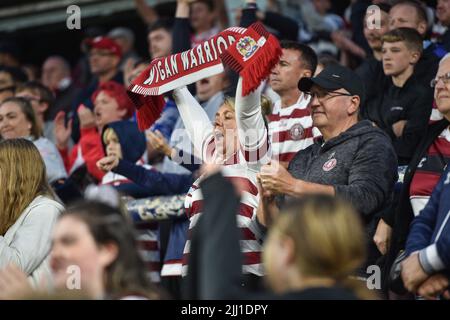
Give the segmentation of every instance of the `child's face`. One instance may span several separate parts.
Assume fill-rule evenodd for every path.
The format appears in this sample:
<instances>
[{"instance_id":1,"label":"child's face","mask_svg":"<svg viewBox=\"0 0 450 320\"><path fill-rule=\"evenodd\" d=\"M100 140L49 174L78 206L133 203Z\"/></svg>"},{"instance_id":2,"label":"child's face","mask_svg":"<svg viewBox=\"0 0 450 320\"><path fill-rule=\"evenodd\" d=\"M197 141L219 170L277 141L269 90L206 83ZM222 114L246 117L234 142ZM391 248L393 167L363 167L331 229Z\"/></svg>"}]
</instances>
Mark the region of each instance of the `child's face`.
<instances>
[{"instance_id":1,"label":"child's face","mask_svg":"<svg viewBox=\"0 0 450 320\"><path fill-rule=\"evenodd\" d=\"M120 143L118 138L116 134L115 133L111 133L106 139L106 152L107 156L111 156L113 155L119 158L120 160L122 157L122 155Z\"/></svg>"},{"instance_id":2,"label":"child's face","mask_svg":"<svg viewBox=\"0 0 450 320\"><path fill-rule=\"evenodd\" d=\"M403 73L408 67L413 66L417 61L420 55L419 53L409 49L403 41L388 43L390 42L384 42L382 48L382 57L383 67L385 75L390 76L397 76Z\"/></svg>"}]
</instances>

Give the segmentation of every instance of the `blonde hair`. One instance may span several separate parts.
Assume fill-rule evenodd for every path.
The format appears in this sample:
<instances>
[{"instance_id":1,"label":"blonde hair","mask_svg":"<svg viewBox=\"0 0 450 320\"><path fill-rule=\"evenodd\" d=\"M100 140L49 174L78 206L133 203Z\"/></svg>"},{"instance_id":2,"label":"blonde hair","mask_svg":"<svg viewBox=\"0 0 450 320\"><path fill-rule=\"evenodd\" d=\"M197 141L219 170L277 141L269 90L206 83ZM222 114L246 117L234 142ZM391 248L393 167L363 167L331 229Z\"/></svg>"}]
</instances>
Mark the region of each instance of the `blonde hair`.
<instances>
[{"instance_id":1,"label":"blonde hair","mask_svg":"<svg viewBox=\"0 0 450 320\"><path fill-rule=\"evenodd\" d=\"M47 181L46 174L45 165L41 156L38 150L32 142L25 139L9 139L0 142L0 179L2 186L0 189L0 235L4 235L7 231L17 220L25 209L33 200L37 195L46 195L53 198L53 193Z\"/></svg>"},{"instance_id":2,"label":"blonde hair","mask_svg":"<svg viewBox=\"0 0 450 320\"><path fill-rule=\"evenodd\" d=\"M105 129L105 130L102 137L104 145L106 146L111 139L116 138L117 138L118 141L118 137L116 133L113 129L109 127L110 128Z\"/></svg>"},{"instance_id":3,"label":"blonde hair","mask_svg":"<svg viewBox=\"0 0 450 320\"><path fill-rule=\"evenodd\" d=\"M293 240L294 246L295 262L300 273L304 276L325 277L334 279L340 284L350 289L360 298L375 298L359 281L350 279L356 270L363 265L366 255L366 247L365 232L360 217L349 204L333 197L319 195L317 196L310 196L306 199L292 203L282 212L273 227L271 232L276 232Z\"/></svg>"}]
</instances>

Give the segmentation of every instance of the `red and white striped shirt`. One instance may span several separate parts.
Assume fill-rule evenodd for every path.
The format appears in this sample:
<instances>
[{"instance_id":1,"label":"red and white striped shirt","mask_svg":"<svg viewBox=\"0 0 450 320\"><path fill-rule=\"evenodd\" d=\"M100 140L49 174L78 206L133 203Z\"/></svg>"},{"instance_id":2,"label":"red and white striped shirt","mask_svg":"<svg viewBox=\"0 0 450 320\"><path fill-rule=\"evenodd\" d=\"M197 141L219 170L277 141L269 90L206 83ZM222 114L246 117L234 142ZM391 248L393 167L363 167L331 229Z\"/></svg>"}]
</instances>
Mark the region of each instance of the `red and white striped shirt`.
<instances>
[{"instance_id":1,"label":"red and white striped shirt","mask_svg":"<svg viewBox=\"0 0 450 320\"><path fill-rule=\"evenodd\" d=\"M410 187L410 199L414 214L417 216L427 203L445 168L445 166L450 162L450 131L447 126L429 147L426 154L418 165L415 173L412 179Z\"/></svg>"},{"instance_id":2,"label":"red and white striped shirt","mask_svg":"<svg viewBox=\"0 0 450 320\"><path fill-rule=\"evenodd\" d=\"M268 143L268 136L260 106L261 87L245 97L241 97L242 87L242 79L239 79L237 89L235 106L238 137L240 144L240 149L223 162L221 154L216 150L214 130L204 111L192 96L187 89L178 89L174 91L174 97L186 128L193 144L198 148L197 152L201 155L203 160L222 164L224 176L241 184L244 190L241 199L240 208L237 214L237 223L242 233L240 244L244 258L243 272L263 276L263 268L261 263L262 237L256 219L256 211L259 199L256 176L262 166L270 161L270 149ZM191 186L185 201L186 212L190 220L188 238L184 250L182 275L185 276L188 272L187 268L190 246L191 231L195 226L202 212L203 197L199 186L202 176Z\"/></svg>"},{"instance_id":3,"label":"red and white striped shirt","mask_svg":"<svg viewBox=\"0 0 450 320\"><path fill-rule=\"evenodd\" d=\"M236 216L237 220L237 224L242 236L240 241L241 251L244 255L243 272L261 276L264 274L261 261L262 243L262 235L256 222L256 210L259 198L256 183L256 172L247 168L241 164L237 164L225 165L222 170L223 175L234 182L238 182L243 188L239 210ZM190 251L190 237L192 228L194 228L202 212L203 200L201 189L198 187L202 178L201 176L192 186L189 191L185 201L185 208L190 220L188 239L184 248L183 265L182 273L184 277L187 274L188 268L187 264Z\"/></svg>"},{"instance_id":4,"label":"red and white striped shirt","mask_svg":"<svg viewBox=\"0 0 450 320\"><path fill-rule=\"evenodd\" d=\"M313 139L321 135L319 130L312 126L312 121L311 112L308 106L310 99L306 98L302 94L297 103L291 106L285 108L281 108L281 101L277 101L274 106L273 113L268 116L269 124L268 124L272 153L272 159L282 162L289 162L297 152L306 148L313 143Z\"/></svg>"}]
</instances>

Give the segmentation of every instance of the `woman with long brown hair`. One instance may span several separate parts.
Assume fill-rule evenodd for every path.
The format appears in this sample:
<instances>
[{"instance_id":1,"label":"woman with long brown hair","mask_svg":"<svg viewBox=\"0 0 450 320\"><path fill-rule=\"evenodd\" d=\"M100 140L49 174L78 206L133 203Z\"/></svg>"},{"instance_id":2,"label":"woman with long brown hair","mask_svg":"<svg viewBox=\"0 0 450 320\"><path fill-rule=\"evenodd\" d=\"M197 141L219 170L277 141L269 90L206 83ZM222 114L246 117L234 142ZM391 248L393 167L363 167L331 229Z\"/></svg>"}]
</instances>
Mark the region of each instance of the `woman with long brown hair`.
<instances>
[{"instance_id":1,"label":"woman with long brown hair","mask_svg":"<svg viewBox=\"0 0 450 320\"><path fill-rule=\"evenodd\" d=\"M55 201L52 191L47 181L44 162L37 148L32 142L25 139L8 139L0 143L0 180L2 185L0 189L0 269L10 264L15 264L29 276L38 281L44 272L49 272L47 257L50 250L52 229L60 213L64 209L62 205Z\"/></svg>"}]
</instances>

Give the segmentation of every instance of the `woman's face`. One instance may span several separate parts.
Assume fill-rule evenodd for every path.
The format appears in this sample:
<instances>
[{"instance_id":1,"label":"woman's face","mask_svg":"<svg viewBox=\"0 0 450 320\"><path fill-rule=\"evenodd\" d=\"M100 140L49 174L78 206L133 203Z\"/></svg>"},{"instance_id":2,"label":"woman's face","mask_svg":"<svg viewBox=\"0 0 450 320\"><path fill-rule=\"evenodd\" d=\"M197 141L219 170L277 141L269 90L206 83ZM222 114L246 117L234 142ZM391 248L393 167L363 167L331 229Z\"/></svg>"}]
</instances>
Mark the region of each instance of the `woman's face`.
<instances>
[{"instance_id":1,"label":"woman's face","mask_svg":"<svg viewBox=\"0 0 450 320\"><path fill-rule=\"evenodd\" d=\"M214 129L216 149L218 153L224 155L226 159L230 156L234 154L238 149L238 145L237 126L236 121L235 112L232 107L226 104L223 104L216 113L214 125Z\"/></svg>"},{"instance_id":2,"label":"woman's face","mask_svg":"<svg viewBox=\"0 0 450 320\"><path fill-rule=\"evenodd\" d=\"M0 107L0 135L5 139L9 139L25 137L29 136L31 134L31 130L32 124L26 118L19 105L13 102L5 102Z\"/></svg>"},{"instance_id":3,"label":"woman's face","mask_svg":"<svg viewBox=\"0 0 450 320\"><path fill-rule=\"evenodd\" d=\"M62 289L71 289L69 286L78 282L81 287L80 289L97 298L99 294L103 294L104 286L104 276L105 268L113 262L115 258L115 254L109 249L103 246L98 246L93 237L87 225L81 220L73 216L65 216L59 220L54 229L52 241L52 248L50 254L50 264L56 286Z\"/></svg>"}]
</instances>

